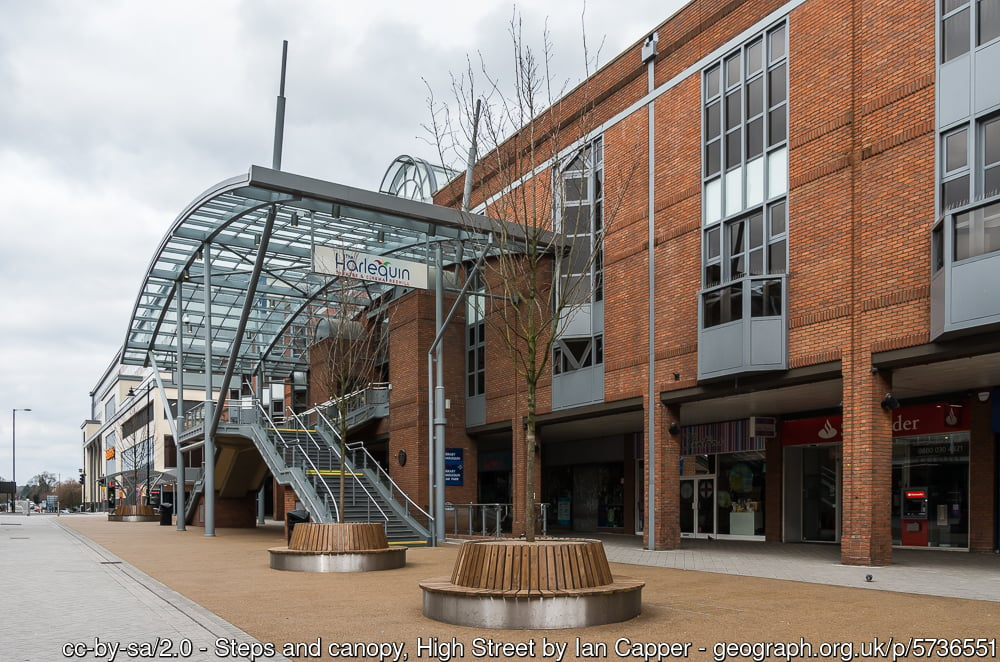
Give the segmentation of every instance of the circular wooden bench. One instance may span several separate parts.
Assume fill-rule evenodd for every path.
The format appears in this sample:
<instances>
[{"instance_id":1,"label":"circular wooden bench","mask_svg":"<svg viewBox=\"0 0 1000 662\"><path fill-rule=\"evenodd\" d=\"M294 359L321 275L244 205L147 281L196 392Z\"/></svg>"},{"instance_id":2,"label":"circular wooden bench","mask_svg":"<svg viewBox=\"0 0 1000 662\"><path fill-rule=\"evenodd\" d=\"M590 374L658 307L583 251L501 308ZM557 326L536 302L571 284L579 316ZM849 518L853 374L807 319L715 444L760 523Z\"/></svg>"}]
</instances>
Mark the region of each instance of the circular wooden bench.
<instances>
[{"instance_id":1,"label":"circular wooden bench","mask_svg":"<svg viewBox=\"0 0 1000 662\"><path fill-rule=\"evenodd\" d=\"M549 629L583 627L626 620L640 614L643 582L612 575L602 543L595 540L544 539L534 542L511 540L468 541L460 548L451 577L431 579L420 583L424 596L424 616L448 623L478 627L513 629Z\"/></svg>"},{"instance_id":2,"label":"circular wooden bench","mask_svg":"<svg viewBox=\"0 0 1000 662\"><path fill-rule=\"evenodd\" d=\"M159 521L159 517L155 512L152 506L136 504L132 505L123 505L116 506L114 511L108 513L108 521L144 522Z\"/></svg>"},{"instance_id":3,"label":"circular wooden bench","mask_svg":"<svg viewBox=\"0 0 1000 662\"><path fill-rule=\"evenodd\" d=\"M392 548L388 544L383 523L299 523L294 526L288 547L269 548L271 569L310 572L363 572L399 568L405 565L406 547Z\"/></svg>"}]
</instances>

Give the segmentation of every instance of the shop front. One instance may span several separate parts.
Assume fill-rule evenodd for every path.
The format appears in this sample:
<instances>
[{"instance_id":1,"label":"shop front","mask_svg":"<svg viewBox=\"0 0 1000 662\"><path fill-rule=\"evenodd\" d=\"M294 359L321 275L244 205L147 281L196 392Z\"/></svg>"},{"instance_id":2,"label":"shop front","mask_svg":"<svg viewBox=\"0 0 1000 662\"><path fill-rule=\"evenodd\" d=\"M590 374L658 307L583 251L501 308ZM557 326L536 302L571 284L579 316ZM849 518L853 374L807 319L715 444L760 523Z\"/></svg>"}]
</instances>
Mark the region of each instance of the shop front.
<instances>
[{"instance_id":1,"label":"shop front","mask_svg":"<svg viewBox=\"0 0 1000 662\"><path fill-rule=\"evenodd\" d=\"M635 502L636 469L635 446L642 443L631 434L620 436L572 442L548 443L544 445L541 487L543 502L547 504L546 514L549 531L607 532L630 533L636 531Z\"/></svg>"},{"instance_id":2,"label":"shop front","mask_svg":"<svg viewBox=\"0 0 1000 662\"><path fill-rule=\"evenodd\" d=\"M893 545L905 547L934 547L967 549L969 544L970 426L969 402L946 402L900 407L892 412L892 441L891 532ZM840 542L842 503L842 417L838 414L805 419L787 420L782 423L781 432L783 451L783 540L787 542Z\"/></svg>"},{"instance_id":3,"label":"shop front","mask_svg":"<svg viewBox=\"0 0 1000 662\"><path fill-rule=\"evenodd\" d=\"M969 548L970 425L969 402L951 402L905 407L895 410L892 417L893 440L892 503L892 537L894 545L906 547Z\"/></svg>"},{"instance_id":4,"label":"shop front","mask_svg":"<svg viewBox=\"0 0 1000 662\"><path fill-rule=\"evenodd\" d=\"M783 451L783 541L788 542L839 542L841 529L841 486L842 416L838 414L804 419L785 420L780 428Z\"/></svg>"},{"instance_id":5,"label":"shop front","mask_svg":"<svg viewBox=\"0 0 1000 662\"><path fill-rule=\"evenodd\" d=\"M750 419L718 423L688 426L682 429L680 471L680 528L682 537L713 537L764 540L765 504L765 436L750 436L751 424Z\"/></svg>"}]
</instances>

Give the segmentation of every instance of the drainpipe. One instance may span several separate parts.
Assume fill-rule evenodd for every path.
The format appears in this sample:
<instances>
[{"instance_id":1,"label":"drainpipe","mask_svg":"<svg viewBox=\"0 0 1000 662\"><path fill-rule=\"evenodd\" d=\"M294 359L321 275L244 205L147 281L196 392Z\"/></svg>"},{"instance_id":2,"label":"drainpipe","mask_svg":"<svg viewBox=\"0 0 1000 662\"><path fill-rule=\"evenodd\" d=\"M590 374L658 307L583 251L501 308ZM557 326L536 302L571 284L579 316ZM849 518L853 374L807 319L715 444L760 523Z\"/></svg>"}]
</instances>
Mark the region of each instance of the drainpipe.
<instances>
[{"instance_id":1,"label":"drainpipe","mask_svg":"<svg viewBox=\"0 0 1000 662\"><path fill-rule=\"evenodd\" d=\"M655 351L655 162L655 144L654 139L655 121L655 100L651 97L647 109L648 121L648 293L648 392L646 445L648 458L647 470L648 476L647 503L647 515L644 527L647 532L648 547L651 551L656 549L655 523L656 467L656 432ZM654 32L647 39L642 49L643 60L647 65L648 80L647 85L649 94L653 91L655 84L655 61L657 53L658 33Z\"/></svg>"}]
</instances>

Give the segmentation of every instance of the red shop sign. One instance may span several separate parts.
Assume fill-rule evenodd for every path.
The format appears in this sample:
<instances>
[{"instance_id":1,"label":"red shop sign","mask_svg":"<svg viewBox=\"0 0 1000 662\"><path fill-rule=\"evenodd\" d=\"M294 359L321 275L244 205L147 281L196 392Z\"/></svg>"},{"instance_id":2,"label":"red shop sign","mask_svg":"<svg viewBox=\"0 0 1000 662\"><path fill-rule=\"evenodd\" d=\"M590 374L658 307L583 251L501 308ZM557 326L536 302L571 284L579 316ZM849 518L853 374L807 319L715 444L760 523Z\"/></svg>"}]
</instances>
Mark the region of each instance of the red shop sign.
<instances>
[{"instance_id":1,"label":"red shop sign","mask_svg":"<svg viewBox=\"0 0 1000 662\"><path fill-rule=\"evenodd\" d=\"M967 402L952 402L908 406L892 411L892 433L893 437L939 434L969 429L969 415ZM842 442L843 418L840 414L806 419L796 419L783 421L781 427L782 445L813 444L835 442Z\"/></svg>"},{"instance_id":2,"label":"red shop sign","mask_svg":"<svg viewBox=\"0 0 1000 662\"><path fill-rule=\"evenodd\" d=\"M963 402L939 403L902 407L892 412L892 429L894 437L936 434L946 433L969 429L969 416L967 403Z\"/></svg>"},{"instance_id":3,"label":"red shop sign","mask_svg":"<svg viewBox=\"0 0 1000 662\"><path fill-rule=\"evenodd\" d=\"M842 442L842 416L838 414L813 418L787 420L782 422L781 433L783 445L817 444L821 443Z\"/></svg>"}]
</instances>

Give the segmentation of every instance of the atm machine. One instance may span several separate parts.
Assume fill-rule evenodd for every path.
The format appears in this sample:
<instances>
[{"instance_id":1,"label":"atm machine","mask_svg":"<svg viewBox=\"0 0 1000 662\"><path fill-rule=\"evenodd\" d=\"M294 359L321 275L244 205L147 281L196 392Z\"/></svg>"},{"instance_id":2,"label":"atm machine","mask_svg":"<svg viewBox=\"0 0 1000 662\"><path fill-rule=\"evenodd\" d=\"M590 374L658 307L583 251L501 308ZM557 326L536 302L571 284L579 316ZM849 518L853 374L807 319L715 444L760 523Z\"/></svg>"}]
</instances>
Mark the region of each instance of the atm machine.
<instances>
[{"instance_id":1,"label":"atm machine","mask_svg":"<svg viewBox=\"0 0 1000 662\"><path fill-rule=\"evenodd\" d=\"M901 510L901 545L906 546L928 547L928 492L926 487L907 487L902 489Z\"/></svg>"}]
</instances>

